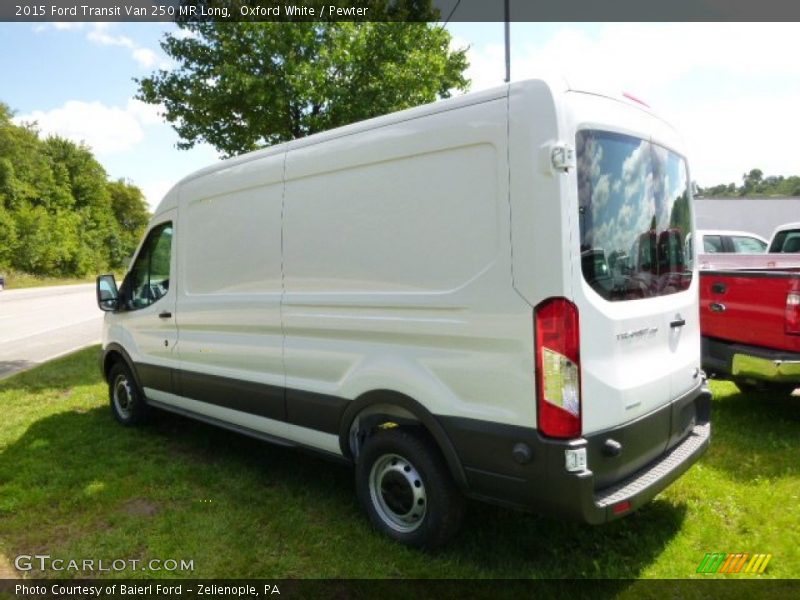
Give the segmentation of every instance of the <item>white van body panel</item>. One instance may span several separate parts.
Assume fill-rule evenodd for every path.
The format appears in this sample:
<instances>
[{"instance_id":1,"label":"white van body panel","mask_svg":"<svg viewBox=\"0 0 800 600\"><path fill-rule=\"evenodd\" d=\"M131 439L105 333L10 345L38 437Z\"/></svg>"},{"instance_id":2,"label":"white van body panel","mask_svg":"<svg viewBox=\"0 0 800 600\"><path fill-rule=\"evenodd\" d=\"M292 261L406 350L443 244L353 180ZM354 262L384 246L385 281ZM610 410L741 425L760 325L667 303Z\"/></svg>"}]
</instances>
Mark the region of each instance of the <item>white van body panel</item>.
<instances>
[{"instance_id":1,"label":"white van body panel","mask_svg":"<svg viewBox=\"0 0 800 600\"><path fill-rule=\"evenodd\" d=\"M280 226L283 196L283 155L273 155L260 160L221 170L187 182L181 190L180 217L186 232L179 238L178 297L180 308L178 319L181 336L178 352L182 369L278 386L284 386L280 308L282 289Z\"/></svg>"},{"instance_id":2,"label":"white van body panel","mask_svg":"<svg viewBox=\"0 0 800 600\"><path fill-rule=\"evenodd\" d=\"M513 278L515 288L532 307L547 298L560 296L571 297L572 273L568 258L574 243L570 211L574 204L566 198L570 191L566 186L567 174L553 171L550 156L552 145L559 142L575 144L564 124L563 95L568 89L565 82L526 81L511 86L509 97L509 168L513 255Z\"/></svg>"},{"instance_id":3,"label":"white van body panel","mask_svg":"<svg viewBox=\"0 0 800 600\"><path fill-rule=\"evenodd\" d=\"M391 390L418 400L436 414L457 415L508 423L535 423L530 306L515 294L499 293L511 289L507 150L506 99L498 98L452 111L442 112L288 151L286 162L286 194L283 231L285 282L283 310L287 386L352 399L375 389Z\"/></svg>"}]
</instances>

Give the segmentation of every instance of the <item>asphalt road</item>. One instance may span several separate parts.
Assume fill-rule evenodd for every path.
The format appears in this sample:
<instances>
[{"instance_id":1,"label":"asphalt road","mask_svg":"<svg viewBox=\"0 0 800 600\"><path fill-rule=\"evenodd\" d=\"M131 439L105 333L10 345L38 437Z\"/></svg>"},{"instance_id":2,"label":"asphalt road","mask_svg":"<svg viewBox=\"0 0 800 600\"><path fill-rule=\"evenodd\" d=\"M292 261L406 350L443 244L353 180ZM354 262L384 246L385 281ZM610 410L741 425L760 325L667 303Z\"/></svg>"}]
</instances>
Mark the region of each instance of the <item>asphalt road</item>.
<instances>
[{"instance_id":1,"label":"asphalt road","mask_svg":"<svg viewBox=\"0 0 800 600\"><path fill-rule=\"evenodd\" d=\"M96 305L94 284L77 285L0 291L0 379L58 356L100 341L103 314Z\"/></svg>"}]
</instances>

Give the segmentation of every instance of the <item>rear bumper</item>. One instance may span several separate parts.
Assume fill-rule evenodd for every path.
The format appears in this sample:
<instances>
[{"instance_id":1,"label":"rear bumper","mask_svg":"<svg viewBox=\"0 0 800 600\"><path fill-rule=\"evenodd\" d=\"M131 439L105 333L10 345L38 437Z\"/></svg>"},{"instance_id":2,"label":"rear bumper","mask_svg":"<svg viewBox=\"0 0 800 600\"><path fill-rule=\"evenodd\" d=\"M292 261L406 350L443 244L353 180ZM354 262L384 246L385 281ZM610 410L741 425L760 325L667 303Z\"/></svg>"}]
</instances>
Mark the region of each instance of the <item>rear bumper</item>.
<instances>
[{"instance_id":1,"label":"rear bumper","mask_svg":"<svg viewBox=\"0 0 800 600\"><path fill-rule=\"evenodd\" d=\"M703 337L703 363L708 370L732 376L737 378L778 383L800 383L800 353L790 352L740 344Z\"/></svg>"},{"instance_id":2,"label":"rear bumper","mask_svg":"<svg viewBox=\"0 0 800 600\"><path fill-rule=\"evenodd\" d=\"M572 440L554 440L540 436L535 429L484 423L447 417L441 419L463 463L468 482L468 494L476 498L594 524L602 523L632 512L650 500L686 471L699 459L709 446L711 395L706 385L700 385L690 392L648 415L615 429ZM565 451L586 449L587 468L577 472L566 471ZM624 440L615 456L608 451L609 441ZM522 444L530 450L527 461L520 450ZM649 436L652 443L646 446L640 440Z\"/></svg>"}]
</instances>

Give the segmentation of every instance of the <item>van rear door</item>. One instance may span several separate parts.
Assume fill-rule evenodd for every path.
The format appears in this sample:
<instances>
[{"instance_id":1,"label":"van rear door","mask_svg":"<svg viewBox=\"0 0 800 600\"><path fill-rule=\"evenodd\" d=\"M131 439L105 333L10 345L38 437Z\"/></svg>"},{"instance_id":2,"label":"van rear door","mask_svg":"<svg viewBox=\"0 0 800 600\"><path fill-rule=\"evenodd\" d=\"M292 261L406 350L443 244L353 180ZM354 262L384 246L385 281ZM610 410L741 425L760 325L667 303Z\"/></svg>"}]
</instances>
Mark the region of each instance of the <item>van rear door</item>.
<instances>
[{"instance_id":1,"label":"van rear door","mask_svg":"<svg viewBox=\"0 0 800 600\"><path fill-rule=\"evenodd\" d=\"M581 337L582 430L584 435L616 427L654 412L699 385L699 327L695 279L684 255L686 238L693 229L687 166L682 156L646 135L637 136L596 127L579 129L576 136L579 258L573 258L575 301L579 309ZM653 451L665 447L675 425L667 412L651 432ZM598 271L596 264L609 264L609 269Z\"/></svg>"}]
</instances>

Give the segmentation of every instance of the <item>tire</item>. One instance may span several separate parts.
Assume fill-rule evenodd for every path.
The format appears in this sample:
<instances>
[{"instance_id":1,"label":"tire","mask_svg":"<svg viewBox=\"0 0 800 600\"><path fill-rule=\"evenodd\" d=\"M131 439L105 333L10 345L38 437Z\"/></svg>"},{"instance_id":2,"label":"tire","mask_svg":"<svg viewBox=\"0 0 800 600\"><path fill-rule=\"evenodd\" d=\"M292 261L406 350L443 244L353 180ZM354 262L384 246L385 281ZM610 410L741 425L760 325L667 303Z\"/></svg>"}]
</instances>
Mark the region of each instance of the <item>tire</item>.
<instances>
[{"instance_id":1,"label":"tire","mask_svg":"<svg viewBox=\"0 0 800 600\"><path fill-rule=\"evenodd\" d=\"M767 387L768 390L777 394L788 396L792 394L797 387L800 387L794 383L770 383Z\"/></svg>"},{"instance_id":2,"label":"tire","mask_svg":"<svg viewBox=\"0 0 800 600\"><path fill-rule=\"evenodd\" d=\"M359 455L356 466L356 481L357 495L373 526L394 540L413 547L431 549L444 545L458 532L465 512L465 499L456 486L438 449L429 438L420 431L409 428L395 428L386 430L378 430L367 438Z\"/></svg>"},{"instance_id":3,"label":"tire","mask_svg":"<svg viewBox=\"0 0 800 600\"><path fill-rule=\"evenodd\" d=\"M123 362L116 362L111 368L108 375L110 408L115 418L121 425L128 427L142 425L148 420L150 412L143 395L129 369Z\"/></svg>"}]
</instances>

